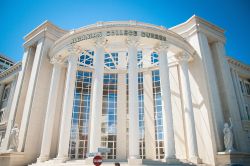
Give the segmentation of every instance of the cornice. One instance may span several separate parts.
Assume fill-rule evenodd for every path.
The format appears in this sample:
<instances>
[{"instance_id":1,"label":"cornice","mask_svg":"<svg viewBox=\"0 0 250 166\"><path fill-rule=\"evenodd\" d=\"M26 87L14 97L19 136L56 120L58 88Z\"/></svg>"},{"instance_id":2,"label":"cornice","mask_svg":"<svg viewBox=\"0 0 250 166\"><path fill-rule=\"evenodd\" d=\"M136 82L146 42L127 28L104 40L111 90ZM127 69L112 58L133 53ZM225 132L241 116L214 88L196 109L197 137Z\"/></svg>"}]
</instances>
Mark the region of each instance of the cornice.
<instances>
[{"instance_id":1,"label":"cornice","mask_svg":"<svg viewBox=\"0 0 250 166\"><path fill-rule=\"evenodd\" d=\"M20 62L17 63L12 66L6 70L1 73L0 74L0 79L10 75L16 71L21 68L22 64L21 60Z\"/></svg>"},{"instance_id":2,"label":"cornice","mask_svg":"<svg viewBox=\"0 0 250 166\"><path fill-rule=\"evenodd\" d=\"M24 40L27 41L31 38L36 34L42 30L48 28L50 28L56 30L56 31L61 33L64 34L68 32L67 30L64 30L60 28L59 27L54 25L54 24L47 20L45 21L41 24L38 26L24 37Z\"/></svg>"},{"instance_id":3,"label":"cornice","mask_svg":"<svg viewBox=\"0 0 250 166\"><path fill-rule=\"evenodd\" d=\"M167 30L167 28L163 26L159 26L147 23L139 22L132 20L128 20L130 21L112 21L102 22L98 22L94 24L92 24L78 28L79 29L74 29L73 31L75 32L85 30L83 29L88 29L100 27L116 27L127 26L136 27L134 26L140 27L151 28L157 30Z\"/></svg>"},{"instance_id":4,"label":"cornice","mask_svg":"<svg viewBox=\"0 0 250 166\"><path fill-rule=\"evenodd\" d=\"M226 56L228 63L237 67L244 70L249 71L250 71L250 65L245 64L231 57L227 56Z\"/></svg>"},{"instance_id":5,"label":"cornice","mask_svg":"<svg viewBox=\"0 0 250 166\"><path fill-rule=\"evenodd\" d=\"M13 60L7 56L1 53L0 54L0 58L1 58L7 61L12 64L14 64L14 60Z\"/></svg>"},{"instance_id":6,"label":"cornice","mask_svg":"<svg viewBox=\"0 0 250 166\"><path fill-rule=\"evenodd\" d=\"M61 29L50 22L49 21L45 21L24 37L25 42L23 44L25 48L32 45L40 39L40 38L45 37L49 38L54 41L61 37L68 32L68 31Z\"/></svg>"},{"instance_id":7,"label":"cornice","mask_svg":"<svg viewBox=\"0 0 250 166\"><path fill-rule=\"evenodd\" d=\"M185 22L170 28L169 29L174 32L180 35L185 38L187 38L198 32L203 32L213 40L216 41L220 41L224 43L225 41L225 34L224 36L225 31L221 28L212 23L201 18L195 15L194 15Z\"/></svg>"}]
</instances>

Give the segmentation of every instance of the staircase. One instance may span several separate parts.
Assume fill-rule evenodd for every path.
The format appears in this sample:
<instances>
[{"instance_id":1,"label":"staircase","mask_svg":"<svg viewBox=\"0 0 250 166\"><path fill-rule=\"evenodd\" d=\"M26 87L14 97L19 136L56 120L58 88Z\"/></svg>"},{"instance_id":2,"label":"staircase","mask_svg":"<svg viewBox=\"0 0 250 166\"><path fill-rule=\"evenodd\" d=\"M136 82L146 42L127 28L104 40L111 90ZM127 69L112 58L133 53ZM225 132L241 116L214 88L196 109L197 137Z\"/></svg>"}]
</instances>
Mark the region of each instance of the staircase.
<instances>
[{"instance_id":1,"label":"staircase","mask_svg":"<svg viewBox=\"0 0 250 166\"><path fill-rule=\"evenodd\" d=\"M45 162L39 163L35 163L28 166L93 166L93 164L86 164L85 160L71 160L64 163L59 163L54 160L50 160ZM151 160L143 160L143 164L139 166L196 166L196 164L189 163L184 161L182 163L182 161L177 164L167 164L163 162L159 161ZM100 165L105 166L114 166L115 164L115 163L119 162L121 166L129 166L127 161L125 160L104 160L104 162ZM197 164L200 166L207 166L204 164Z\"/></svg>"}]
</instances>

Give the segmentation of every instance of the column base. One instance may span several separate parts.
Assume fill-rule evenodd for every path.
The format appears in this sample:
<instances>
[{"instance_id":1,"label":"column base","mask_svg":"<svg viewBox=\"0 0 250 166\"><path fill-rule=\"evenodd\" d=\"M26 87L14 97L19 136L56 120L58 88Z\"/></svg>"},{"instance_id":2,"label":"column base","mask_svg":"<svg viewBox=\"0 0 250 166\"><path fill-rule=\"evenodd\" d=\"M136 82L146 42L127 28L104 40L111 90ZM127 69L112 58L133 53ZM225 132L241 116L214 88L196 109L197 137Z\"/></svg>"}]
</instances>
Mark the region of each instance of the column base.
<instances>
[{"instance_id":1,"label":"column base","mask_svg":"<svg viewBox=\"0 0 250 166\"><path fill-rule=\"evenodd\" d=\"M59 157L58 155L58 157L53 159L54 162L57 163L64 163L69 160L68 156L63 157Z\"/></svg>"},{"instance_id":2,"label":"column base","mask_svg":"<svg viewBox=\"0 0 250 166\"><path fill-rule=\"evenodd\" d=\"M4 153L6 153L8 149L9 148L5 145L7 144L6 135L2 140L1 145L0 143L1 148L1 152ZM7 133L6 132L6 134L7 134Z\"/></svg>"},{"instance_id":3,"label":"column base","mask_svg":"<svg viewBox=\"0 0 250 166\"><path fill-rule=\"evenodd\" d=\"M134 158L129 158L128 161L128 165L142 165L142 159Z\"/></svg>"},{"instance_id":4,"label":"column base","mask_svg":"<svg viewBox=\"0 0 250 166\"><path fill-rule=\"evenodd\" d=\"M85 159L85 164L89 165L93 165L93 158L95 157L89 157Z\"/></svg>"},{"instance_id":5,"label":"column base","mask_svg":"<svg viewBox=\"0 0 250 166\"><path fill-rule=\"evenodd\" d=\"M170 158L165 158L160 161L167 163L168 164L178 164L181 162L179 160L174 157Z\"/></svg>"},{"instance_id":6,"label":"column base","mask_svg":"<svg viewBox=\"0 0 250 166\"><path fill-rule=\"evenodd\" d=\"M44 162L49 160L49 156L39 156L39 158L37 158L37 163L39 163Z\"/></svg>"},{"instance_id":7,"label":"column base","mask_svg":"<svg viewBox=\"0 0 250 166\"><path fill-rule=\"evenodd\" d=\"M199 164L203 163L202 162L202 160L198 157L191 157L191 159L190 157L188 161L192 163Z\"/></svg>"}]
</instances>

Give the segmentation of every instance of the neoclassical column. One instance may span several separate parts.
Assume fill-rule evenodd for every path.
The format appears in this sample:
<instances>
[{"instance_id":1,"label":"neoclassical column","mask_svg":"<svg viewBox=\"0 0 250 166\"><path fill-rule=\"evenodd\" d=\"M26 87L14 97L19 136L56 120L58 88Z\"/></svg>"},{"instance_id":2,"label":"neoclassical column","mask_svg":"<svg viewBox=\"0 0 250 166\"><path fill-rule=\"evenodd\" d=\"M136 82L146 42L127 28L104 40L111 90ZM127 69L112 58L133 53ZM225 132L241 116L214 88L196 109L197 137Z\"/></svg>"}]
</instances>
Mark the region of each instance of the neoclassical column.
<instances>
[{"instance_id":1,"label":"neoclassical column","mask_svg":"<svg viewBox=\"0 0 250 166\"><path fill-rule=\"evenodd\" d=\"M97 152L97 148L100 147L101 143L101 127L102 107L103 89L103 85L104 65L104 52L105 54L104 48L107 42L108 41L104 38L97 38L95 42L95 48L94 65L93 84L92 83L93 89L92 104L92 108L90 118L90 123L89 142L90 142L89 146L89 152L92 153Z\"/></svg>"},{"instance_id":2,"label":"neoclassical column","mask_svg":"<svg viewBox=\"0 0 250 166\"><path fill-rule=\"evenodd\" d=\"M192 102L192 98L191 93L189 76L188 69L188 60L190 56L185 52L182 53L175 56L179 61L180 78L181 82L182 98L183 108L185 120L184 119L185 123L186 135L188 150L188 156L190 161L195 163L199 163L200 161L199 157L198 156L198 151L196 135L195 125L193 109Z\"/></svg>"},{"instance_id":3,"label":"neoclassical column","mask_svg":"<svg viewBox=\"0 0 250 166\"><path fill-rule=\"evenodd\" d=\"M71 55L69 55L68 60L67 77L66 75L65 89L62 112L61 123L60 133L59 142L58 153L57 160L59 160L63 162L67 160L68 160L69 138L70 139L71 120L72 116L73 103L75 84L77 68L77 64L78 56L74 53Z\"/></svg>"},{"instance_id":4,"label":"neoclassical column","mask_svg":"<svg viewBox=\"0 0 250 166\"><path fill-rule=\"evenodd\" d=\"M128 93L129 97L129 144L129 159L139 159L140 154L139 153L139 121L138 100L138 78L137 57L137 47L139 43L138 38L130 36L127 40L128 50L128 79L129 89Z\"/></svg>"},{"instance_id":5,"label":"neoclassical column","mask_svg":"<svg viewBox=\"0 0 250 166\"><path fill-rule=\"evenodd\" d=\"M48 55L46 54L50 43L50 40L45 38L41 38L37 43L33 62L29 80L27 92L25 100L20 128L19 136L19 140L18 151L24 151L25 143L25 142L27 138L27 132L30 120L31 110L33 103L34 99L34 95L37 83L37 81L40 69L42 63L41 63L44 58L42 58Z\"/></svg>"},{"instance_id":6,"label":"neoclassical column","mask_svg":"<svg viewBox=\"0 0 250 166\"><path fill-rule=\"evenodd\" d=\"M127 146L125 142L126 141L127 133L127 129L126 122L127 118L126 107L126 72L119 72L118 75L117 94L117 138L116 157L116 159L122 160L126 159L126 154ZM119 52L118 57L118 68L123 68L127 65L126 56L126 52Z\"/></svg>"},{"instance_id":7,"label":"neoclassical column","mask_svg":"<svg viewBox=\"0 0 250 166\"><path fill-rule=\"evenodd\" d=\"M22 98L24 96L22 92L22 89L25 89L26 91L24 92L26 95L28 87L27 89L23 88L25 83L28 84L29 80L28 82L27 77L29 77L31 72L31 60L33 63L33 59L35 52L33 47L28 47L30 48L25 48L25 50L22 61L22 68L18 75L17 80L15 91L11 104L9 119L8 119L6 131L4 139L2 140L2 144L1 144L3 151L8 151L10 133L12 128L14 125L14 123L18 123L18 120L16 119L18 108L20 105L20 98ZM21 120L21 116L20 114L20 118ZM24 106L24 101L23 104Z\"/></svg>"},{"instance_id":8,"label":"neoclassical column","mask_svg":"<svg viewBox=\"0 0 250 166\"><path fill-rule=\"evenodd\" d=\"M244 99L240 85L240 81L239 76L237 70L236 70L232 68L231 70L232 78L234 84L236 89L236 94L238 103L240 108L241 118L244 120L248 120L247 112L245 110Z\"/></svg>"},{"instance_id":9,"label":"neoclassical column","mask_svg":"<svg viewBox=\"0 0 250 166\"><path fill-rule=\"evenodd\" d=\"M173 119L171 102L171 98L170 83L169 76L168 57L167 53L168 49L168 44L165 42L161 42L161 43L158 49L159 57L159 64L160 82L162 101L162 105L163 109L162 113L163 117L163 122L164 138L164 142L165 156L164 158L167 162L171 160L176 158L175 155L176 151L175 150L174 129L173 124Z\"/></svg>"},{"instance_id":10,"label":"neoclassical column","mask_svg":"<svg viewBox=\"0 0 250 166\"><path fill-rule=\"evenodd\" d=\"M145 154L146 159L150 159L152 160L156 159L156 146L155 142L156 140L155 133L155 129L154 110L154 105L153 88L152 71L150 70L146 70L148 71L143 72L143 81L144 109L144 119L145 139ZM148 68L151 66L151 59L152 49L150 48L144 48L142 54L143 52L143 67Z\"/></svg>"},{"instance_id":11,"label":"neoclassical column","mask_svg":"<svg viewBox=\"0 0 250 166\"><path fill-rule=\"evenodd\" d=\"M37 160L38 162L42 162L48 160L49 158L53 133L54 119L55 119L56 103L58 94L58 90L61 73L62 67L60 63L58 62L54 62L53 67L53 69L51 78L50 89L49 94L47 107L45 121L43 133L42 143L40 155L38 159Z\"/></svg>"}]
</instances>

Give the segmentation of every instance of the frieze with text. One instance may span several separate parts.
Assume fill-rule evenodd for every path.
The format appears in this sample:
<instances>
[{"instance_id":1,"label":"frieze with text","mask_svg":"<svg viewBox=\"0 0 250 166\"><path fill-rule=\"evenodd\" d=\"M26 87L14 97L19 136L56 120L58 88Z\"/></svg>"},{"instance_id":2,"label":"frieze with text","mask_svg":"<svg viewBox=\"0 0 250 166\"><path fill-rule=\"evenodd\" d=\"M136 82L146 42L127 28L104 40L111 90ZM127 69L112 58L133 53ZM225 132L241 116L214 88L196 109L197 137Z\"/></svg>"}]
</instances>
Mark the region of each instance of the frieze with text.
<instances>
[{"instance_id":1,"label":"frieze with text","mask_svg":"<svg viewBox=\"0 0 250 166\"><path fill-rule=\"evenodd\" d=\"M166 37L161 35L148 32L141 31L123 30L110 30L112 31L100 32L99 32L87 34L82 35L72 39L72 40L71 44L79 42L84 40L88 40L93 38L105 36L140 36L142 37L156 39L162 41L166 41Z\"/></svg>"}]
</instances>

